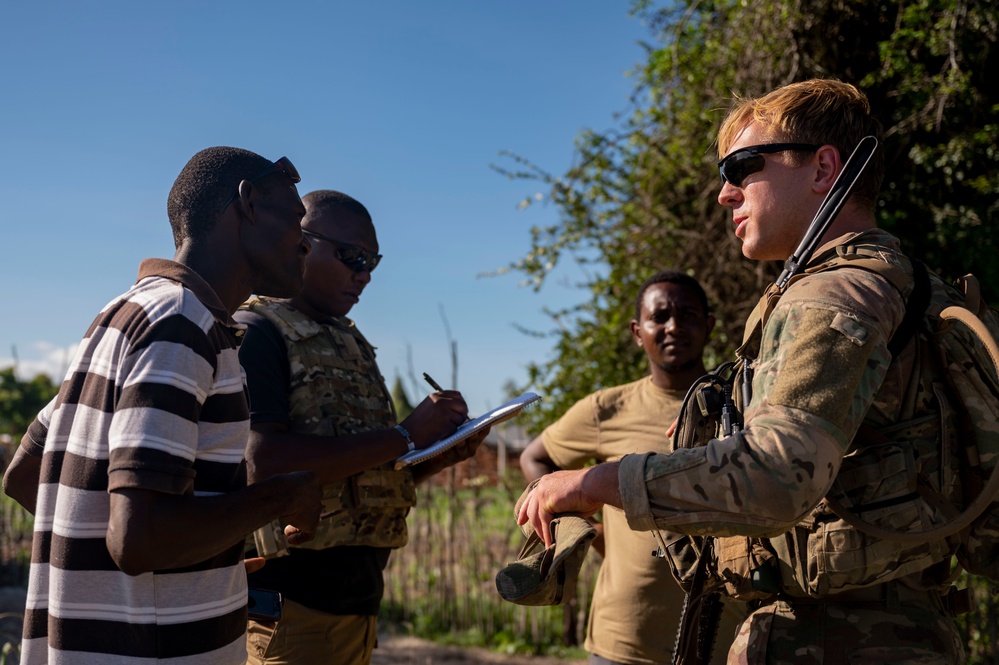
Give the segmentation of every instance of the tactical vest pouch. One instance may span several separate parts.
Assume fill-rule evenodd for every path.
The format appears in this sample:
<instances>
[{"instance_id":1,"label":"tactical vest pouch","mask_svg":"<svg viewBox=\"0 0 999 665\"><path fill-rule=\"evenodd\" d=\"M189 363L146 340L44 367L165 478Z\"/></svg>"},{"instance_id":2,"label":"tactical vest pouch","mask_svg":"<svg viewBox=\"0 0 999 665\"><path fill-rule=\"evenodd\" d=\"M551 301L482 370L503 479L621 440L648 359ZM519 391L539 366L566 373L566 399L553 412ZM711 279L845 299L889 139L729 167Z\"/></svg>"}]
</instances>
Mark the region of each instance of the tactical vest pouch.
<instances>
[{"instance_id":1,"label":"tactical vest pouch","mask_svg":"<svg viewBox=\"0 0 999 665\"><path fill-rule=\"evenodd\" d=\"M711 579L706 585L711 586L724 585L724 594L744 602L771 596L779 590L778 581L777 559L774 553L767 549L762 541L745 537L716 537L672 534L665 547L665 556L674 578L685 592L691 592L699 557L705 538L714 538L712 560L707 563L707 571Z\"/></svg>"},{"instance_id":2,"label":"tactical vest pouch","mask_svg":"<svg viewBox=\"0 0 999 665\"><path fill-rule=\"evenodd\" d=\"M376 547L398 548L406 545L408 541L406 518L410 508L417 502L410 470L395 471L391 468L381 467L357 475L341 483L330 484L324 487L323 512L315 538L300 546L310 549L324 549L328 547L347 545L360 545Z\"/></svg>"},{"instance_id":3,"label":"tactical vest pouch","mask_svg":"<svg viewBox=\"0 0 999 665\"><path fill-rule=\"evenodd\" d=\"M325 485L323 489L322 514L314 539L294 547L319 550L335 546L354 545L391 548L402 548L409 542L406 521L409 510L417 502L410 470L395 471L391 469L380 468L365 472L341 482ZM287 555L288 544L281 523L274 521L252 533L252 540L258 555L267 559Z\"/></svg>"},{"instance_id":4,"label":"tactical vest pouch","mask_svg":"<svg viewBox=\"0 0 999 665\"><path fill-rule=\"evenodd\" d=\"M793 567L803 577L794 581L810 595L824 595L868 586L923 570L949 557L953 548L945 539L931 540L918 536L910 542L879 537L869 532L875 528L900 534L920 534L946 523L952 512L941 509L934 497L940 496L938 490L925 484L929 470L920 468L920 460L939 460L937 456L917 457L917 445L902 441L864 447L846 457L831 491L813 511L809 521L796 527L796 542L804 542L804 561ZM842 514L856 515L873 528L859 530L855 524L841 518ZM951 476L953 471L936 468L932 470L938 476ZM834 512L831 505L843 507ZM936 447L936 440L927 442Z\"/></svg>"},{"instance_id":5,"label":"tactical vest pouch","mask_svg":"<svg viewBox=\"0 0 999 665\"><path fill-rule=\"evenodd\" d=\"M716 538L714 547L716 559L717 576L723 581L727 595L741 601L749 601L770 596L778 591L777 580L776 556L766 548L760 540L735 536L733 537Z\"/></svg>"},{"instance_id":6,"label":"tactical vest pouch","mask_svg":"<svg viewBox=\"0 0 999 665\"><path fill-rule=\"evenodd\" d=\"M681 407L676 428L671 439L672 450L695 447L717 437L726 435L726 431L738 429L741 416L738 406L739 402L737 383L742 376L739 365L735 363L725 363L693 384L686 395Z\"/></svg>"},{"instance_id":7,"label":"tactical vest pouch","mask_svg":"<svg viewBox=\"0 0 999 665\"><path fill-rule=\"evenodd\" d=\"M663 555L675 580L685 592L690 593L694 573L702 546L704 537L666 533L667 540Z\"/></svg>"}]
</instances>

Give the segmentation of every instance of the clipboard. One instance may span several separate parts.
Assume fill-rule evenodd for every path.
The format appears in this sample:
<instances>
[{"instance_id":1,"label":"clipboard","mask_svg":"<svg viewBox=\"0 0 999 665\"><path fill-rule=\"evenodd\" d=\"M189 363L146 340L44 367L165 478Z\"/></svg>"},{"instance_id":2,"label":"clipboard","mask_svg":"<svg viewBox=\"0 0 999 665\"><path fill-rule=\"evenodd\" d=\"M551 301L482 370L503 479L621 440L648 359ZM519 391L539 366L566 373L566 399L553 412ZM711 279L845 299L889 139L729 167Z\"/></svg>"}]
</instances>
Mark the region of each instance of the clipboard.
<instances>
[{"instance_id":1,"label":"clipboard","mask_svg":"<svg viewBox=\"0 0 999 665\"><path fill-rule=\"evenodd\" d=\"M453 434L432 444L426 448L412 451L403 455L396 459L394 468L398 470L408 466L420 463L444 452L470 436L481 430L509 419L516 415L524 408L541 400L542 396L531 392L526 392L516 397L478 417L470 420L461 425Z\"/></svg>"}]
</instances>

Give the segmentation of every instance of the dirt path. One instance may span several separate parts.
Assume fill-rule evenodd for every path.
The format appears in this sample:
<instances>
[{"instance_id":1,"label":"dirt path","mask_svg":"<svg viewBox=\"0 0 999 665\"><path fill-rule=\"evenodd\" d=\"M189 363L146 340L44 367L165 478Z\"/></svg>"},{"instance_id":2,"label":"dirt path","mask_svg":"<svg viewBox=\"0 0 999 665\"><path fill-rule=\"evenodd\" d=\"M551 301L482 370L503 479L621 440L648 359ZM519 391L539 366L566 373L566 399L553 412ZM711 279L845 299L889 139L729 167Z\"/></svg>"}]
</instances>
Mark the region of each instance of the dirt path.
<instances>
[{"instance_id":1,"label":"dirt path","mask_svg":"<svg viewBox=\"0 0 999 665\"><path fill-rule=\"evenodd\" d=\"M379 646L375 649L372 660L372 665L482 665L486 664L519 665L582 665L586 660L565 660L551 657L529 656L507 656L484 649L448 646L439 645L433 642L414 637L379 635Z\"/></svg>"}]
</instances>

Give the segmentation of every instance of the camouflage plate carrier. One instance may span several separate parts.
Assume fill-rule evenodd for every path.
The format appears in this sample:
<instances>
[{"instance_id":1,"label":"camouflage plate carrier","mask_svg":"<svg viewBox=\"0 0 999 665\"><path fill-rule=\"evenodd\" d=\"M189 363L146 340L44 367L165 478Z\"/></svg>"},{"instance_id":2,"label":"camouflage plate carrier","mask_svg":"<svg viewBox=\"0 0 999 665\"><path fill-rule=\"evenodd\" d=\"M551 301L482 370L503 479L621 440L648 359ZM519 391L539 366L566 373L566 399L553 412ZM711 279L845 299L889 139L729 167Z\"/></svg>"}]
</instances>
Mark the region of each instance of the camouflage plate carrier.
<instances>
[{"instance_id":1,"label":"camouflage plate carrier","mask_svg":"<svg viewBox=\"0 0 999 665\"><path fill-rule=\"evenodd\" d=\"M969 572L999 580L999 508L994 500L999 474L993 472L999 457L999 385L994 337L999 333L996 317L982 300L973 275L961 279L956 290L918 266L888 264L877 246L844 245L820 258L800 276L849 266L875 272L891 282L908 301L906 317L912 329L888 343L894 357L914 337L916 357L898 422L884 427L864 421L829 493L793 530L773 538L726 537L714 539L709 567L715 584L723 586L726 594L745 601L765 598L782 591L793 596L817 597L870 586L924 571L923 582L944 590L952 582L951 560L954 556ZM747 325L738 374L727 383L743 412L748 402L743 390L764 326L783 291L770 286ZM687 588L694 578L702 538L675 539L665 550L674 576ZM691 447L704 441L705 415L694 408L677 430L674 447ZM697 402L722 402L717 397ZM708 391L721 390L709 382Z\"/></svg>"},{"instance_id":2,"label":"camouflage plate carrier","mask_svg":"<svg viewBox=\"0 0 999 665\"><path fill-rule=\"evenodd\" d=\"M375 350L347 318L320 324L280 301L262 297L252 297L242 308L264 316L276 326L285 341L290 365L290 408L291 428L296 432L326 436L344 436L393 426L397 422L391 397L375 361ZM415 484L410 469L397 470L389 463L323 487L323 510L315 539L298 547L318 550L339 546L404 547L408 540L406 517L416 502ZM286 554L288 547L281 524L275 522L254 532L253 541L259 555L269 558Z\"/></svg>"}]
</instances>

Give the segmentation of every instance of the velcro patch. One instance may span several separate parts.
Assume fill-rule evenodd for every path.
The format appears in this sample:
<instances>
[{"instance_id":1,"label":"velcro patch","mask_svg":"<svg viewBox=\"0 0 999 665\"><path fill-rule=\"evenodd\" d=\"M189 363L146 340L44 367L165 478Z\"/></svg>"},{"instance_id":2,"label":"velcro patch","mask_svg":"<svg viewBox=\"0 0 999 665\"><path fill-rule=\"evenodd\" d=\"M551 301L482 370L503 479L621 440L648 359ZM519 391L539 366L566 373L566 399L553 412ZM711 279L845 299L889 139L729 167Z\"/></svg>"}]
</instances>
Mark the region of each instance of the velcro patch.
<instances>
[{"instance_id":1,"label":"velcro patch","mask_svg":"<svg viewBox=\"0 0 999 665\"><path fill-rule=\"evenodd\" d=\"M873 336L860 322L845 315L818 308L805 309L799 325L790 338L783 336L778 353L783 356L779 371L769 396L769 403L800 409L835 423L842 423L846 418L860 383L874 345L866 343Z\"/></svg>"},{"instance_id":2,"label":"velcro patch","mask_svg":"<svg viewBox=\"0 0 999 665\"><path fill-rule=\"evenodd\" d=\"M869 337L869 331L857 320L842 313L837 313L830 324L830 328L840 332L852 342L858 346L863 346L867 341Z\"/></svg>"}]
</instances>

